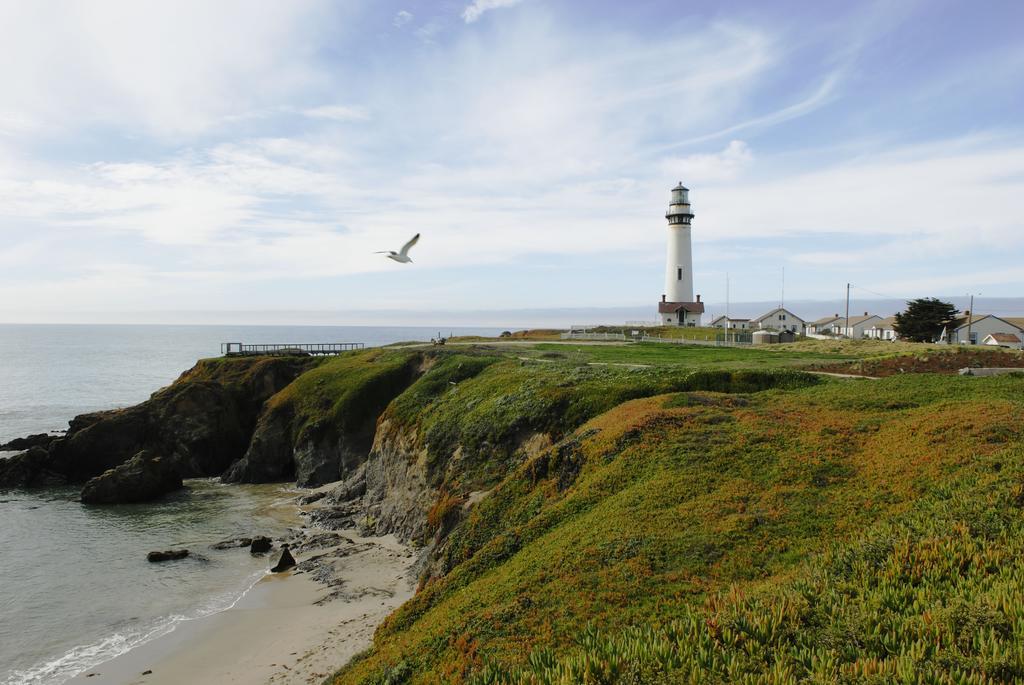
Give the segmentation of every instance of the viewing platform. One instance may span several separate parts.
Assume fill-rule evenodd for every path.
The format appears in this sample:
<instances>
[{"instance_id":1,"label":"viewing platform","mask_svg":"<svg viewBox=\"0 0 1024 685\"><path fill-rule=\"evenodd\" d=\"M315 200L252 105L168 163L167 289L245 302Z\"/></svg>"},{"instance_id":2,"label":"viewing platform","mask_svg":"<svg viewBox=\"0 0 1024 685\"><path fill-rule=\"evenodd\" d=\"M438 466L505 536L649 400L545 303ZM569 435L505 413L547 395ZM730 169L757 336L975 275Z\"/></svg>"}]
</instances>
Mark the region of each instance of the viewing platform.
<instances>
[{"instance_id":1,"label":"viewing platform","mask_svg":"<svg viewBox=\"0 0 1024 685\"><path fill-rule=\"evenodd\" d=\"M345 343L257 344L245 344L238 342L221 343L221 352L223 356L289 356L293 355L304 356L323 356L336 355L346 352L364 349L364 343L349 342Z\"/></svg>"}]
</instances>

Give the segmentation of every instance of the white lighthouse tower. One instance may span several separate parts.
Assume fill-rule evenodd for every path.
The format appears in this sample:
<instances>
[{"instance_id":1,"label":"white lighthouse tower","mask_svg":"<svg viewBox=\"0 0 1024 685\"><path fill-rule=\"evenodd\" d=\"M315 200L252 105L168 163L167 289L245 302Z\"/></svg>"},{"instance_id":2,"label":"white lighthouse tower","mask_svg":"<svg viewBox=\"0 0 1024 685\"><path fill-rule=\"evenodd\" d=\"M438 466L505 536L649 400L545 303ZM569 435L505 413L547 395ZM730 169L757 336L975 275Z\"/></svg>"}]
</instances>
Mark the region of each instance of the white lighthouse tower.
<instances>
[{"instance_id":1,"label":"white lighthouse tower","mask_svg":"<svg viewBox=\"0 0 1024 685\"><path fill-rule=\"evenodd\" d=\"M659 314L664 325L698 326L705 308L698 294L694 300L693 285L691 236L691 222L694 216L688 198L688 189L680 183L672 189L669 209L666 214L669 234L667 244L666 273L665 290L659 303Z\"/></svg>"}]
</instances>

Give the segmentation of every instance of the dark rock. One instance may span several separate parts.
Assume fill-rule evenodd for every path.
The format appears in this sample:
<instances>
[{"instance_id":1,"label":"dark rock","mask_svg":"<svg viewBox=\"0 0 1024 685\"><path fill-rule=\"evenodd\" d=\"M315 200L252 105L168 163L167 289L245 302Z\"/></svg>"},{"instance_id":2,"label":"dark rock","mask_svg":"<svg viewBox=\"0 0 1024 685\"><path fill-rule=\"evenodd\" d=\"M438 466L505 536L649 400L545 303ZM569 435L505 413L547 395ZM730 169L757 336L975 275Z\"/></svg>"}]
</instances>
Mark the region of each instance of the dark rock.
<instances>
[{"instance_id":1,"label":"dark rock","mask_svg":"<svg viewBox=\"0 0 1024 685\"><path fill-rule=\"evenodd\" d=\"M211 548L217 550L231 549L234 548L250 547L252 543L252 538L244 537L221 541L212 545Z\"/></svg>"},{"instance_id":2,"label":"dark rock","mask_svg":"<svg viewBox=\"0 0 1024 685\"><path fill-rule=\"evenodd\" d=\"M81 501L88 504L106 504L144 502L152 500L183 487L182 479L175 465L166 459L144 450L140 452L127 462L88 481L82 490Z\"/></svg>"},{"instance_id":3,"label":"dark rock","mask_svg":"<svg viewBox=\"0 0 1024 685\"><path fill-rule=\"evenodd\" d=\"M65 476L51 468L51 460L49 452L45 448L35 445L28 450L5 459L0 459L0 487L42 487L62 485L66 484L67 480Z\"/></svg>"},{"instance_id":4,"label":"dark rock","mask_svg":"<svg viewBox=\"0 0 1024 685\"><path fill-rule=\"evenodd\" d=\"M270 538L265 536L256 536L251 540L250 547L250 553L255 554L261 554L269 552L272 548L272 542Z\"/></svg>"},{"instance_id":5,"label":"dark rock","mask_svg":"<svg viewBox=\"0 0 1024 685\"><path fill-rule=\"evenodd\" d=\"M5 444L0 444L0 451L22 451L37 447L47 448L52 442L61 436L46 434L34 434L21 438L16 438Z\"/></svg>"},{"instance_id":6,"label":"dark rock","mask_svg":"<svg viewBox=\"0 0 1024 685\"><path fill-rule=\"evenodd\" d=\"M367 487L366 474L367 466L365 463L357 469L344 481L330 492L330 499L334 502L339 503L350 502L359 499L365 495Z\"/></svg>"},{"instance_id":7,"label":"dark rock","mask_svg":"<svg viewBox=\"0 0 1024 685\"><path fill-rule=\"evenodd\" d=\"M180 549L176 550L154 551L147 553L147 561L152 562L158 562L181 559L189 556L189 550L185 549Z\"/></svg>"},{"instance_id":8,"label":"dark rock","mask_svg":"<svg viewBox=\"0 0 1024 685\"><path fill-rule=\"evenodd\" d=\"M296 562L289 550L289 546L285 543L282 547L282 553L280 558L278 564L270 570L274 573L279 573L287 570L295 566Z\"/></svg>"},{"instance_id":9,"label":"dark rock","mask_svg":"<svg viewBox=\"0 0 1024 685\"><path fill-rule=\"evenodd\" d=\"M318 532L314 533L310 533L300 538L289 544L289 548L297 550L299 552L305 552L344 545L351 545L355 542L350 538L346 537L334 532Z\"/></svg>"},{"instance_id":10,"label":"dark rock","mask_svg":"<svg viewBox=\"0 0 1024 685\"><path fill-rule=\"evenodd\" d=\"M319 491L300 497L299 502L304 505L307 504L311 504L321 500L325 498L329 494L325 491Z\"/></svg>"},{"instance_id":11,"label":"dark rock","mask_svg":"<svg viewBox=\"0 0 1024 685\"><path fill-rule=\"evenodd\" d=\"M290 408L273 408L262 413L258 420L250 443L243 457L232 465L223 476L224 482L247 482L252 483L290 480L294 475L292 428L293 415Z\"/></svg>"},{"instance_id":12,"label":"dark rock","mask_svg":"<svg viewBox=\"0 0 1024 685\"><path fill-rule=\"evenodd\" d=\"M264 403L310 366L310 360L291 357L233 360L229 363L202 361L171 385L153 394L149 400L130 408L79 415L71 421L65 437L54 437L47 445L47 453L15 464L0 463L0 485L32 486L49 484L55 475L65 482L82 483L124 463L144 449L162 455L174 463L182 477L219 476L234 462L244 455Z\"/></svg>"},{"instance_id":13,"label":"dark rock","mask_svg":"<svg viewBox=\"0 0 1024 685\"><path fill-rule=\"evenodd\" d=\"M360 503L347 503L329 507L321 508L309 513L309 523L313 527L332 531L344 529L353 529L357 527L358 519L362 518L364 512Z\"/></svg>"}]
</instances>

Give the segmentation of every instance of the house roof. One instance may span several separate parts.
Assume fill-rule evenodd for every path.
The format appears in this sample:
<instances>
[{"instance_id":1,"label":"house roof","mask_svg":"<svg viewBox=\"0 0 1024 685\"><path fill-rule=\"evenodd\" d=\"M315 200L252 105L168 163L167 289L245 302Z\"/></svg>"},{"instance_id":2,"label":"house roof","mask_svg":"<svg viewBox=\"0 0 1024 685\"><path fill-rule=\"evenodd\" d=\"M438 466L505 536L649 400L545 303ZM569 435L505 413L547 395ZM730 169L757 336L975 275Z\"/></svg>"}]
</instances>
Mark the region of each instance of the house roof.
<instances>
[{"instance_id":1,"label":"house roof","mask_svg":"<svg viewBox=\"0 0 1024 685\"><path fill-rule=\"evenodd\" d=\"M756 322L759 322L779 312L785 312L786 314L803 323L805 322L802 318L796 315L791 311L783 307L778 307L752 320Z\"/></svg>"},{"instance_id":2,"label":"house roof","mask_svg":"<svg viewBox=\"0 0 1024 685\"><path fill-rule=\"evenodd\" d=\"M704 313L705 307L704 302L659 302L659 314L672 313L676 313L682 310L691 313Z\"/></svg>"},{"instance_id":3,"label":"house roof","mask_svg":"<svg viewBox=\"0 0 1024 685\"><path fill-rule=\"evenodd\" d=\"M872 328L879 329L893 329L896 320L894 315L883 319L875 324L873 324Z\"/></svg>"},{"instance_id":4,"label":"house roof","mask_svg":"<svg viewBox=\"0 0 1024 685\"><path fill-rule=\"evenodd\" d=\"M1024 317L998 317L1023 331L1024 331Z\"/></svg>"},{"instance_id":5,"label":"house roof","mask_svg":"<svg viewBox=\"0 0 1024 685\"><path fill-rule=\"evenodd\" d=\"M997 342L1018 344L1022 341L1018 336L1010 333L997 332L987 335L983 342L991 339Z\"/></svg>"},{"instance_id":6,"label":"house roof","mask_svg":"<svg viewBox=\"0 0 1024 685\"><path fill-rule=\"evenodd\" d=\"M865 314L860 316L851 316L849 319L849 326L852 327L863 323L872 319L882 319L876 315ZM841 316L841 322L845 327L845 318Z\"/></svg>"},{"instance_id":7,"label":"house roof","mask_svg":"<svg viewBox=\"0 0 1024 685\"><path fill-rule=\"evenodd\" d=\"M951 329L956 330L968 326L968 317L964 316L954 319L951 323ZM977 322L988 318L999 318L989 314L984 315L972 314L970 317L970 322L972 325Z\"/></svg>"},{"instance_id":8,"label":"house roof","mask_svg":"<svg viewBox=\"0 0 1024 685\"><path fill-rule=\"evenodd\" d=\"M823 326L835 321L840 318L837 316L827 316L811 322L811 326Z\"/></svg>"}]
</instances>

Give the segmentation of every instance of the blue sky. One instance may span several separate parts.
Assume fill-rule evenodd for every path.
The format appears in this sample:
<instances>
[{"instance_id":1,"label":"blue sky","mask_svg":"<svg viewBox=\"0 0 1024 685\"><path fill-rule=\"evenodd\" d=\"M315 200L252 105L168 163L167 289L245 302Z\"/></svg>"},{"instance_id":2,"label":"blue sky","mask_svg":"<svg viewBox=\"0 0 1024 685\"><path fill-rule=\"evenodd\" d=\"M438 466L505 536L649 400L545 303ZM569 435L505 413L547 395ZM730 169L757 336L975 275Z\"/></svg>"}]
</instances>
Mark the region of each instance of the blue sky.
<instances>
[{"instance_id":1,"label":"blue sky","mask_svg":"<svg viewBox=\"0 0 1024 685\"><path fill-rule=\"evenodd\" d=\"M733 301L774 300L785 270L787 299L834 300L849 282L891 298L976 293L992 297L1020 296L1024 287L1024 58L1024 4L1017 2L588 2L557 0L201 2L0 2L0 321L60 319L66 312L142 312L151 317L164 310L396 310L396 324L405 311L624 306L655 302L661 296L668 189L681 179L692 190L696 289L709 301L723 300L727 272ZM397 265L371 252L398 247L416 231L424 234L411 266Z\"/></svg>"}]
</instances>

